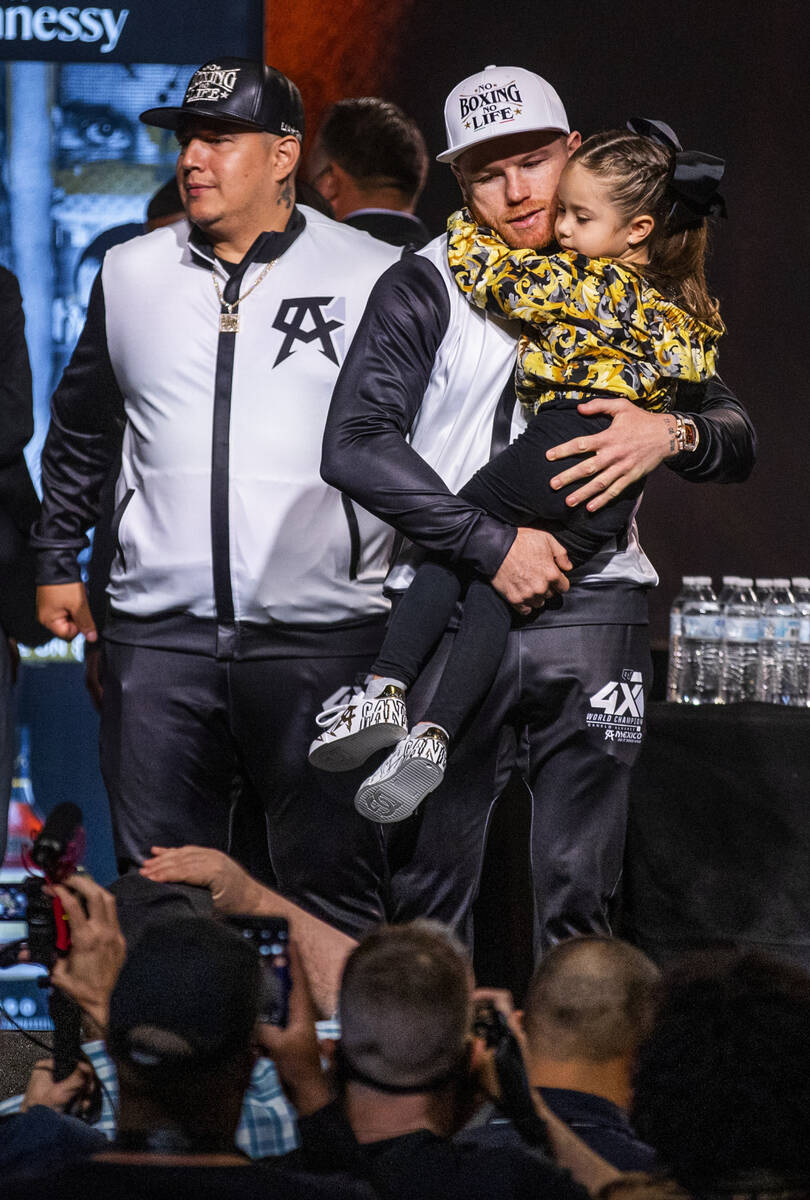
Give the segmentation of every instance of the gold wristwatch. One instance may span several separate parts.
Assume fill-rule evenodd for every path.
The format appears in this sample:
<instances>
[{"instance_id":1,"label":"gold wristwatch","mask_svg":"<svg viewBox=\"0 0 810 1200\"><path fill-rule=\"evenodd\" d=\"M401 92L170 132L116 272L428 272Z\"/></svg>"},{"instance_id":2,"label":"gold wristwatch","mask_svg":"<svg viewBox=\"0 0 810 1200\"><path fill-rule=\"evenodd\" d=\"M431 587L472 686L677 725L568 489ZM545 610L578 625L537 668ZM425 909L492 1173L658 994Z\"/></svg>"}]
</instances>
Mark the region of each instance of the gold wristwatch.
<instances>
[{"instance_id":1,"label":"gold wristwatch","mask_svg":"<svg viewBox=\"0 0 810 1200\"><path fill-rule=\"evenodd\" d=\"M679 452L693 453L697 450L699 442L699 432L696 424L692 418L677 413L674 414L676 425L676 440Z\"/></svg>"}]
</instances>

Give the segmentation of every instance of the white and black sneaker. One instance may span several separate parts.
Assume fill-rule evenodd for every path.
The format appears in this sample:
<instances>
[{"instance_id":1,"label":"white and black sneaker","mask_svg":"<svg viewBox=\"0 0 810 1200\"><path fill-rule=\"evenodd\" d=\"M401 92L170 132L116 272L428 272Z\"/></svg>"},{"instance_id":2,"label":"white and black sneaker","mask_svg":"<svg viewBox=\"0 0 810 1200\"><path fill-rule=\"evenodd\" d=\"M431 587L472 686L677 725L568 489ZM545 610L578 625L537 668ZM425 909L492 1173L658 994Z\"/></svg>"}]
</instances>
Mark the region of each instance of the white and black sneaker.
<instances>
[{"instance_id":1,"label":"white and black sneaker","mask_svg":"<svg viewBox=\"0 0 810 1200\"><path fill-rule=\"evenodd\" d=\"M358 767L377 751L393 745L407 736L407 720L404 693L398 686L387 685L379 696L367 699L364 688L355 688L347 702L327 704L315 721L323 730L311 745L308 753L309 763L320 769L334 772L347 771Z\"/></svg>"},{"instance_id":2,"label":"white and black sneaker","mask_svg":"<svg viewBox=\"0 0 810 1200\"><path fill-rule=\"evenodd\" d=\"M408 736L398 744L377 770L362 783L355 797L355 808L362 815L378 823L394 823L405 819L413 814L425 797L438 787L444 777L447 761L447 736L443 729L431 726L419 734Z\"/></svg>"}]
</instances>

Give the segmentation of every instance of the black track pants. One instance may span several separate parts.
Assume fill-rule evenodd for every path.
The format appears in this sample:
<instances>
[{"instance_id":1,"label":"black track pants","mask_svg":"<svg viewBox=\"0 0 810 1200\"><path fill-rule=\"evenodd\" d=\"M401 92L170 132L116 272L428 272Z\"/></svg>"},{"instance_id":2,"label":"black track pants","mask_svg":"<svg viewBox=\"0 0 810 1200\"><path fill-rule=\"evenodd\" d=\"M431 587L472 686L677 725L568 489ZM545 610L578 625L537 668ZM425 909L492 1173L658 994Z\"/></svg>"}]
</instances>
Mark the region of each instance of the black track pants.
<instances>
[{"instance_id":1,"label":"black track pants","mask_svg":"<svg viewBox=\"0 0 810 1200\"><path fill-rule=\"evenodd\" d=\"M234 776L245 778L249 792L263 803L270 859L278 889L295 902L355 937L383 918L385 868L381 829L354 812L353 796L366 770L334 775L314 770L307 762L307 749L316 732L314 718L325 698L369 666L369 658L277 658L246 661L221 661L205 656L108 642L105 646L104 698L101 729L102 769L111 804L116 850L121 867L144 860L152 845L175 846L191 843L227 850Z\"/></svg>"},{"instance_id":2,"label":"black track pants","mask_svg":"<svg viewBox=\"0 0 810 1200\"><path fill-rule=\"evenodd\" d=\"M412 820L389 828L389 849L396 867L392 876L393 918L399 921L428 915L451 925L472 942L471 909L478 890L490 816L495 803L515 768L520 772L532 796L531 862L535 907L535 941L538 950L575 933L608 933L607 908L621 875L626 825L629 776L640 747L645 696L651 675L647 625L597 624L564 626L534 626L509 633L506 652L491 691L452 747L446 777ZM449 633L408 697L409 718L418 721L426 710L454 637Z\"/></svg>"}]
</instances>

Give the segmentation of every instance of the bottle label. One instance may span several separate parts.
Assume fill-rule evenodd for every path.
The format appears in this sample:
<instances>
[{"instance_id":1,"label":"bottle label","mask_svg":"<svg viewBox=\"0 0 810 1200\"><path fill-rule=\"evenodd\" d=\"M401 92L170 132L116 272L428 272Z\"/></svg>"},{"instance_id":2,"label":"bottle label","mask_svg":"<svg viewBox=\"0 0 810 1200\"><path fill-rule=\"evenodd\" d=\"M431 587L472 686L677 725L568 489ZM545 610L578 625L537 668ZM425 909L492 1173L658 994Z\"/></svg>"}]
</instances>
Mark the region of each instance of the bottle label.
<instances>
[{"instance_id":1,"label":"bottle label","mask_svg":"<svg viewBox=\"0 0 810 1200\"><path fill-rule=\"evenodd\" d=\"M773 614L764 619L762 625L762 637L770 640L790 642L799 642L799 620L795 617Z\"/></svg>"},{"instance_id":2,"label":"bottle label","mask_svg":"<svg viewBox=\"0 0 810 1200\"><path fill-rule=\"evenodd\" d=\"M806 645L810 644L810 615L801 617L800 625L799 640L801 644Z\"/></svg>"},{"instance_id":3,"label":"bottle label","mask_svg":"<svg viewBox=\"0 0 810 1200\"><path fill-rule=\"evenodd\" d=\"M687 639L711 641L721 640L723 636L724 622L721 614L683 614L683 634Z\"/></svg>"},{"instance_id":4,"label":"bottle label","mask_svg":"<svg viewBox=\"0 0 810 1200\"><path fill-rule=\"evenodd\" d=\"M725 639L730 642L757 642L759 638L759 619L755 617L734 617L726 616L725 621Z\"/></svg>"}]
</instances>

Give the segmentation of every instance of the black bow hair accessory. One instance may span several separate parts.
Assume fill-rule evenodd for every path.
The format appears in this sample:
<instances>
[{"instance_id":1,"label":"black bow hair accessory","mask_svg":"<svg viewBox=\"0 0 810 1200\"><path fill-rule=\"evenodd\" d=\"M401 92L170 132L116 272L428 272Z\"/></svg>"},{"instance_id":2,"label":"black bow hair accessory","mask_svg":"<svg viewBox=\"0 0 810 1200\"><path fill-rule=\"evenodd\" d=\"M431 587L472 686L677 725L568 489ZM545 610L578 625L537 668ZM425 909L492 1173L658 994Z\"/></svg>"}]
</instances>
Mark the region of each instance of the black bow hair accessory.
<instances>
[{"instance_id":1,"label":"black bow hair accessory","mask_svg":"<svg viewBox=\"0 0 810 1200\"><path fill-rule=\"evenodd\" d=\"M683 151L680 141L670 126L663 122L641 118L630 118L626 127L635 134L650 138L673 153L673 171L668 186L673 202L667 217L667 229L671 234L696 226L707 216L727 216L725 201L717 190L725 170L725 160L699 151Z\"/></svg>"}]
</instances>

